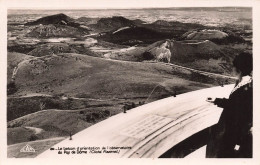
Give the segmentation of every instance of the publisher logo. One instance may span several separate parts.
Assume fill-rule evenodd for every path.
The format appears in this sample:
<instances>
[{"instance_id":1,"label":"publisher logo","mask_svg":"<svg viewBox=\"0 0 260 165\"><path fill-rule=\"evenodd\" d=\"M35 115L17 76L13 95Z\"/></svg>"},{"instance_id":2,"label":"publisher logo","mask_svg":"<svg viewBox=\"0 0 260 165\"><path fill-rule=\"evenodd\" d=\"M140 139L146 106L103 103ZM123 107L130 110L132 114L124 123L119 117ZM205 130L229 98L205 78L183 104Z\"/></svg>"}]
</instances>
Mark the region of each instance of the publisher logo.
<instances>
[{"instance_id":1,"label":"publisher logo","mask_svg":"<svg viewBox=\"0 0 260 165\"><path fill-rule=\"evenodd\" d=\"M35 152L35 149L28 144L24 146L20 151L21 152Z\"/></svg>"}]
</instances>

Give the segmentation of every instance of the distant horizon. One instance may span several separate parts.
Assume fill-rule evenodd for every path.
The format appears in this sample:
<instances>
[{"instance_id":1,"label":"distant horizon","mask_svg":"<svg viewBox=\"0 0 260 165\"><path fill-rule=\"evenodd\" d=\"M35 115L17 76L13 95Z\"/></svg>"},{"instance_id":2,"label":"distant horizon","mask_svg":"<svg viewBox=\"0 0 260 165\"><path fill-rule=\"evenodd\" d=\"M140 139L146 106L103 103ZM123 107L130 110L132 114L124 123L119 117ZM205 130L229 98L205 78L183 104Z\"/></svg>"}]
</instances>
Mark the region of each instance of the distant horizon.
<instances>
[{"instance_id":1,"label":"distant horizon","mask_svg":"<svg viewBox=\"0 0 260 165\"><path fill-rule=\"evenodd\" d=\"M130 10L135 9L139 10L144 9L211 9L215 8L217 9L224 8L228 9L226 8L233 9L231 8L242 9L252 9L252 7L248 7L244 6L245 7L237 6L217 6L202 7L196 6L194 7L138 7L120 8L121 7L115 8L107 8L103 7L89 8L70 8L72 9L66 8L43 8L39 7L31 8L10 8L7 10Z\"/></svg>"},{"instance_id":2,"label":"distant horizon","mask_svg":"<svg viewBox=\"0 0 260 165\"><path fill-rule=\"evenodd\" d=\"M40 11L47 11L45 12L51 11L49 12L58 11L92 11L105 10L109 11L118 10L172 10L181 11L185 10L192 11L201 11L199 10L206 11L212 11L231 12L252 12L252 7L241 7L229 6L226 6L222 7L152 7L132 8L84 8L77 8L79 9L73 8L69 9L55 8L9 8L7 11L8 15L17 14L37 14L39 10Z\"/></svg>"},{"instance_id":3,"label":"distant horizon","mask_svg":"<svg viewBox=\"0 0 260 165\"><path fill-rule=\"evenodd\" d=\"M23 15L29 16L31 20L39 19L41 17L49 15L64 14L72 18L77 19L81 17L96 18L106 18L116 16L121 16L130 20L139 19L147 23L151 23L158 20L175 21L186 23L196 23L209 26L216 26L228 24L232 23L232 24L241 26L243 24L251 26L252 14L252 7L230 7L226 6L224 7L172 7L164 8L160 7L154 8L146 8L124 9L62 9L37 9L33 8L29 9L8 9L8 16ZM25 18L19 18L20 20Z\"/></svg>"}]
</instances>

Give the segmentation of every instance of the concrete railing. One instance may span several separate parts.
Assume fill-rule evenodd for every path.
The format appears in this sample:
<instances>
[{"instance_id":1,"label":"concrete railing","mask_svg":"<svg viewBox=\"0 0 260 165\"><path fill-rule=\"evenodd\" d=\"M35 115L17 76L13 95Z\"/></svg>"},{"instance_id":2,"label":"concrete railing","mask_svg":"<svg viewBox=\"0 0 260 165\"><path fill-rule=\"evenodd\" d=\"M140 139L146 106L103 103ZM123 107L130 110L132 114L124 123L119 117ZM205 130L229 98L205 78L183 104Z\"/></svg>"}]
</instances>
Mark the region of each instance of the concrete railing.
<instances>
[{"instance_id":1,"label":"concrete railing","mask_svg":"<svg viewBox=\"0 0 260 165\"><path fill-rule=\"evenodd\" d=\"M209 88L177 95L177 97L170 97L140 106L124 113L123 112L98 123L72 136L72 140L68 138L52 147L53 148L37 156L46 158L53 157L57 158L68 157L118 157L125 157L130 158L134 157L157 158L161 156L175 146L179 144L193 135L217 123L219 119L222 109L210 103L206 102L206 97L228 97L234 85L226 85L223 87L217 87ZM82 148L82 153L76 150ZM94 147L92 150L88 147Z\"/></svg>"}]
</instances>

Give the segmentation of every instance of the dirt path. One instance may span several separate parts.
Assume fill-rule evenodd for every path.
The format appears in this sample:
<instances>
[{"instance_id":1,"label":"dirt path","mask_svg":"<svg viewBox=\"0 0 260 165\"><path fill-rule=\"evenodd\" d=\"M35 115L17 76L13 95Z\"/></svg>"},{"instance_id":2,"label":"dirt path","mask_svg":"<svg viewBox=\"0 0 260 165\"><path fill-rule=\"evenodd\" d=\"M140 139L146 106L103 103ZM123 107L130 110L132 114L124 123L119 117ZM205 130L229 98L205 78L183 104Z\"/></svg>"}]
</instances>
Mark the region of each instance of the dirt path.
<instances>
[{"instance_id":1,"label":"dirt path","mask_svg":"<svg viewBox=\"0 0 260 165\"><path fill-rule=\"evenodd\" d=\"M199 73L203 75L209 76L213 76L225 78L236 80L238 78L234 77L225 75L214 73L203 71L195 69L182 66L174 64L169 63L157 62L147 62L150 63L158 63L162 65L171 66L178 68L184 69L198 73Z\"/></svg>"},{"instance_id":2,"label":"dirt path","mask_svg":"<svg viewBox=\"0 0 260 165\"><path fill-rule=\"evenodd\" d=\"M35 127L30 127L28 126L24 128L34 131L35 135L40 134L43 130L43 129Z\"/></svg>"},{"instance_id":3,"label":"dirt path","mask_svg":"<svg viewBox=\"0 0 260 165\"><path fill-rule=\"evenodd\" d=\"M8 147L13 147L18 146L22 144L29 143L44 142L58 140L62 140L67 138L65 137L53 137L55 138L51 138L40 140L29 142L15 143L17 144L8 145Z\"/></svg>"}]
</instances>

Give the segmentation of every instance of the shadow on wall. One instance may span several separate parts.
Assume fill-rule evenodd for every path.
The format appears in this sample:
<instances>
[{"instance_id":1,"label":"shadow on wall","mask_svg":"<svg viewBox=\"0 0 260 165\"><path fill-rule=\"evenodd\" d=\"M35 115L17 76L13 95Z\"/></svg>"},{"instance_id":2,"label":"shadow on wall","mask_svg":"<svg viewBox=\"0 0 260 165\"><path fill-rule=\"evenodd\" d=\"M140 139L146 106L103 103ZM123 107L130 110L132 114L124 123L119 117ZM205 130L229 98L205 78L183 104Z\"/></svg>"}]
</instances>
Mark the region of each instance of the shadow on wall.
<instances>
[{"instance_id":1,"label":"shadow on wall","mask_svg":"<svg viewBox=\"0 0 260 165\"><path fill-rule=\"evenodd\" d=\"M172 148L167 151L162 155L158 158L183 158L188 155L205 145L206 145L209 139L209 134L211 126L193 135L181 142L176 145ZM205 157L206 159L206 154Z\"/></svg>"}]
</instances>

